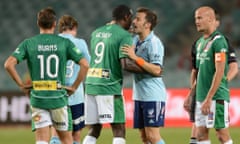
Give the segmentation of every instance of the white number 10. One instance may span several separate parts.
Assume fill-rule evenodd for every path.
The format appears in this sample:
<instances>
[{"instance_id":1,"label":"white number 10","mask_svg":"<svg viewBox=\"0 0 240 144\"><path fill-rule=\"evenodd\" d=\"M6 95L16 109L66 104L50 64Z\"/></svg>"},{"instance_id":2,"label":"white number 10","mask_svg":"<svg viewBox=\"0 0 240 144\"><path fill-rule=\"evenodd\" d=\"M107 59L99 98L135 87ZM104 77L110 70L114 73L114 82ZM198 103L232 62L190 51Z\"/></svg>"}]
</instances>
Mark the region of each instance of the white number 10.
<instances>
[{"instance_id":1,"label":"white number 10","mask_svg":"<svg viewBox=\"0 0 240 144\"><path fill-rule=\"evenodd\" d=\"M40 76L43 80L45 73L45 67L46 69L46 73L48 76L48 77L52 78L56 78L58 76L59 60L58 56L54 54L50 55L46 58L46 67L44 64L44 55L38 55L38 59L40 59ZM54 67L52 64L51 66L51 61L54 60L55 62L55 72L53 72L55 73L51 72L51 68L53 68Z\"/></svg>"}]
</instances>

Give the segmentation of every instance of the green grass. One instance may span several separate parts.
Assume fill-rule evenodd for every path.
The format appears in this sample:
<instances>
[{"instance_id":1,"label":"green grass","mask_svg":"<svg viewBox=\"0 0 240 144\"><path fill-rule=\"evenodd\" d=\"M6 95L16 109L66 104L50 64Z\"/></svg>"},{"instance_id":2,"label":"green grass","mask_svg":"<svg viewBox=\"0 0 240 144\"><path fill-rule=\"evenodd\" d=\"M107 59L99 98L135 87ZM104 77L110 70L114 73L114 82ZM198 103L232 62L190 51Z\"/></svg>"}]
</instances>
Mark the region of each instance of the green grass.
<instances>
[{"instance_id":1,"label":"green grass","mask_svg":"<svg viewBox=\"0 0 240 144\"><path fill-rule=\"evenodd\" d=\"M10 128L0 127L0 143L3 144L16 144L17 141L17 144L34 144L34 133L32 133L29 127L12 127ZM170 128L166 127L168 128L163 128L160 130L162 135L165 140L166 144L188 144L190 132L190 128ZM127 136L126 138L127 144L141 144L141 141L139 135L138 130L133 129L129 128L128 130L127 128ZM111 144L112 142L112 136L111 129L107 128L104 128L100 137L97 144ZM234 143L238 143L240 141L239 132L239 128L230 128L230 132ZM220 143L216 140L215 132L212 128L210 134L212 144L216 144ZM87 130L88 129L84 129L82 133L82 137L86 136Z\"/></svg>"}]
</instances>

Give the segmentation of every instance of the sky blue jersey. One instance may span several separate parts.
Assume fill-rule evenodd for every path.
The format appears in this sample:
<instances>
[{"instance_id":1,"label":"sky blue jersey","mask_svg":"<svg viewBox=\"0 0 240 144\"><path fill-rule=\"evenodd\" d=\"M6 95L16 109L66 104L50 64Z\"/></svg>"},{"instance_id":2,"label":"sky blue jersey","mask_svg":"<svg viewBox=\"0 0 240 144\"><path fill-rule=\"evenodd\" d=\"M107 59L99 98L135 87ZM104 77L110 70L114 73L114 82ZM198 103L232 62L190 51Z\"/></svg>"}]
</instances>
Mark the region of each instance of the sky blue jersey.
<instances>
[{"instance_id":1,"label":"sky blue jersey","mask_svg":"<svg viewBox=\"0 0 240 144\"><path fill-rule=\"evenodd\" d=\"M90 56L88 50L87 44L86 44L85 40L81 39L75 37L70 34L59 34L59 36L61 36L65 38L70 39L75 45L83 54L84 58L86 58L89 63L90 61ZM67 63L66 81L66 85L69 86L71 86L74 82L77 77L78 73L80 69L80 66L72 61L70 59ZM74 105L85 102L84 101L84 94L83 81L79 86L75 93L71 95L68 99L69 106L70 105Z\"/></svg>"},{"instance_id":2,"label":"sky blue jersey","mask_svg":"<svg viewBox=\"0 0 240 144\"><path fill-rule=\"evenodd\" d=\"M166 89L165 85L162 79L162 77L155 77L149 74L139 74L135 73L134 75L133 90L133 98L134 100L147 101L166 101L166 95L167 97ZM153 31L145 38L145 40L144 41L140 41L138 36L136 35L133 40L136 47L135 50L137 56L141 57L146 61L150 63L156 64L162 67L163 66L164 48L163 44L162 43L159 38L155 35Z\"/></svg>"}]
</instances>

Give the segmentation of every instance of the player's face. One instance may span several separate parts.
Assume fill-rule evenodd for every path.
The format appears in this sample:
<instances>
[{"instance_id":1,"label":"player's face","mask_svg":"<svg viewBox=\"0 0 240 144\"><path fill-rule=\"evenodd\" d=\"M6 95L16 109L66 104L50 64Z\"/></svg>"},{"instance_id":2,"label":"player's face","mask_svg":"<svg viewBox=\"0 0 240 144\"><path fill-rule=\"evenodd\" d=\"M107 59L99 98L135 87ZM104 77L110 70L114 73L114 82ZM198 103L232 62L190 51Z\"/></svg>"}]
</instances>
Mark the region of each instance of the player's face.
<instances>
[{"instance_id":1,"label":"player's face","mask_svg":"<svg viewBox=\"0 0 240 144\"><path fill-rule=\"evenodd\" d=\"M139 34L143 33L144 31L147 27L146 28L146 23L147 23L145 18L146 14L144 13L138 12L136 15L136 16L133 21L133 29L134 33Z\"/></svg>"},{"instance_id":2,"label":"player's face","mask_svg":"<svg viewBox=\"0 0 240 144\"><path fill-rule=\"evenodd\" d=\"M207 30L209 21L209 18L206 14L206 13L200 10L199 10L195 12L195 21L196 27L199 32L203 32Z\"/></svg>"},{"instance_id":3,"label":"player's face","mask_svg":"<svg viewBox=\"0 0 240 144\"><path fill-rule=\"evenodd\" d=\"M129 30L132 22L132 15L130 15L126 17L125 24L124 28L127 30Z\"/></svg>"},{"instance_id":4,"label":"player's face","mask_svg":"<svg viewBox=\"0 0 240 144\"><path fill-rule=\"evenodd\" d=\"M195 14L195 21L196 27L199 32L207 32L214 27L217 27L218 24L217 24L215 15L213 14L215 13L209 10L204 9L200 9L196 11Z\"/></svg>"}]
</instances>

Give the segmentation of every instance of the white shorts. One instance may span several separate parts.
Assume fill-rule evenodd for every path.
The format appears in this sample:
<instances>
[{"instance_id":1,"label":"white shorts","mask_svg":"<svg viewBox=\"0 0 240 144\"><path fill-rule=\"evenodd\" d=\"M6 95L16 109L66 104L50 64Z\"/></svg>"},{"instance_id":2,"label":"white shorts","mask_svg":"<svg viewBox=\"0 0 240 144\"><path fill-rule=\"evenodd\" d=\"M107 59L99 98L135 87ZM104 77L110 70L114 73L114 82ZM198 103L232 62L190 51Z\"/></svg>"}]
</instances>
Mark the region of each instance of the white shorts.
<instances>
[{"instance_id":1,"label":"white shorts","mask_svg":"<svg viewBox=\"0 0 240 144\"><path fill-rule=\"evenodd\" d=\"M125 112L123 98L122 96L104 95L99 95L95 96L91 95L86 95L85 100L85 123L86 125L93 124L115 123L124 123L125 121Z\"/></svg>"},{"instance_id":2,"label":"white shorts","mask_svg":"<svg viewBox=\"0 0 240 144\"><path fill-rule=\"evenodd\" d=\"M201 110L202 102L198 102L198 100L196 104L195 122L196 126L198 127L202 127L213 128L218 129L225 128L229 127L229 104L227 101L221 100L212 100L212 102L210 110L211 111L210 114L206 115L203 115Z\"/></svg>"},{"instance_id":3,"label":"white shorts","mask_svg":"<svg viewBox=\"0 0 240 144\"><path fill-rule=\"evenodd\" d=\"M64 107L56 109L48 110L31 107L32 125L32 130L36 130L35 129L44 127L52 125L54 126L56 130L65 131L72 130L72 121L70 109L66 106L64 106Z\"/></svg>"}]
</instances>

